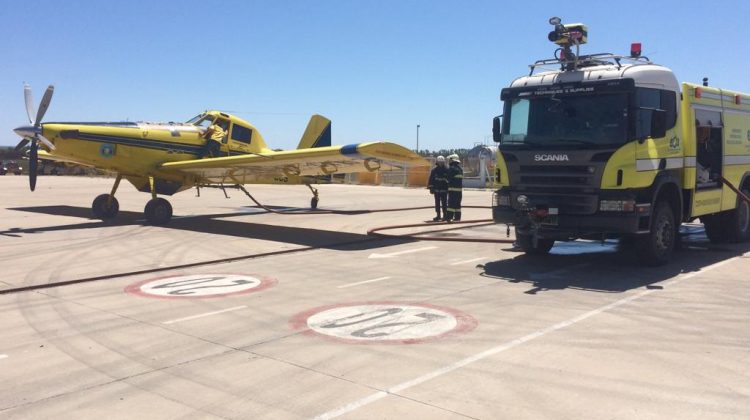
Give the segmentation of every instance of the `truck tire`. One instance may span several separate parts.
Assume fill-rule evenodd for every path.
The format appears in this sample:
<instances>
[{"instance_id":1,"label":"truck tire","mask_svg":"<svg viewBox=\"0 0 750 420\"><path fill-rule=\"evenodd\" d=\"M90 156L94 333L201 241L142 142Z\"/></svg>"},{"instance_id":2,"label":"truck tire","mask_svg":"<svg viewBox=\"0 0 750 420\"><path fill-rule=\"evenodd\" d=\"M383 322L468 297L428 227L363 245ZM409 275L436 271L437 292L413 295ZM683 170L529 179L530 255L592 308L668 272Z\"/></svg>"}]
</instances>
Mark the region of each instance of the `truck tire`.
<instances>
[{"instance_id":1,"label":"truck tire","mask_svg":"<svg viewBox=\"0 0 750 420\"><path fill-rule=\"evenodd\" d=\"M724 215L724 226L726 233L727 240L730 242L743 242L750 239L750 204L739 196L738 195L735 209L728 212ZM750 192L747 187L741 189L741 192L747 196L750 196Z\"/></svg>"},{"instance_id":2,"label":"truck tire","mask_svg":"<svg viewBox=\"0 0 750 420\"><path fill-rule=\"evenodd\" d=\"M638 243L636 247L636 252L638 259L648 266L657 266L666 264L671 258L674 248L677 230L674 213L668 202L661 200L656 203L652 219L651 228L647 235L638 238Z\"/></svg>"},{"instance_id":3,"label":"truck tire","mask_svg":"<svg viewBox=\"0 0 750 420\"><path fill-rule=\"evenodd\" d=\"M555 241L552 239L538 238L536 248L534 245L533 236L526 234L517 234L516 236L518 244L525 253L531 255L544 255L548 254L553 245Z\"/></svg>"}]
</instances>

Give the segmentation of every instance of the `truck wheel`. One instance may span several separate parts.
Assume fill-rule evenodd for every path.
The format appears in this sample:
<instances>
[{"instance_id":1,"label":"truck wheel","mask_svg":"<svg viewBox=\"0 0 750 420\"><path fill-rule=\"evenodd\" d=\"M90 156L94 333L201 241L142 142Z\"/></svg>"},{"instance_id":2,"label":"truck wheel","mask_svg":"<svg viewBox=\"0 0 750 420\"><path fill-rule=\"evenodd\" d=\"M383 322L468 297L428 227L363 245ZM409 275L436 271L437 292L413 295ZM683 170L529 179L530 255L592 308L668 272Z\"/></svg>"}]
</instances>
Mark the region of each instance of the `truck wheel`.
<instances>
[{"instance_id":1,"label":"truck wheel","mask_svg":"<svg viewBox=\"0 0 750 420\"><path fill-rule=\"evenodd\" d=\"M638 243L636 247L637 258L647 265L652 266L657 266L665 264L669 261L673 253L677 229L673 210L667 202L662 200L656 204L650 231L648 235L638 238Z\"/></svg>"},{"instance_id":2,"label":"truck wheel","mask_svg":"<svg viewBox=\"0 0 750 420\"><path fill-rule=\"evenodd\" d=\"M743 242L750 239L750 203L738 196L736 208L725 215L724 224L726 231L727 240L731 242ZM750 196L750 192L748 188L744 188L740 191L747 196Z\"/></svg>"},{"instance_id":3,"label":"truck wheel","mask_svg":"<svg viewBox=\"0 0 750 420\"><path fill-rule=\"evenodd\" d=\"M544 255L548 254L553 245L555 241L552 239L538 238L536 247L534 246L533 239L533 235L521 234L517 234L516 238L520 247L526 254L533 255Z\"/></svg>"}]
</instances>

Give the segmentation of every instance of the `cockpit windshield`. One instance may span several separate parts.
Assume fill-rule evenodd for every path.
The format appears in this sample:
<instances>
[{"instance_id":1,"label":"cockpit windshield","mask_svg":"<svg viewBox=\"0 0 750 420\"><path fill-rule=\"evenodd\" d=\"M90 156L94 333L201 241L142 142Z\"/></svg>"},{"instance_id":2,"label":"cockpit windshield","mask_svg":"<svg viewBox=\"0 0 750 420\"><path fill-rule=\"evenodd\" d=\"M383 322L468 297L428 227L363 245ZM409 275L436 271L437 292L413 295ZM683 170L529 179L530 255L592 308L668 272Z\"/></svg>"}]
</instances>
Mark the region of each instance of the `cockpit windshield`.
<instances>
[{"instance_id":1,"label":"cockpit windshield","mask_svg":"<svg viewBox=\"0 0 750 420\"><path fill-rule=\"evenodd\" d=\"M215 119L215 117L211 115L200 114L187 121L187 125L188 124L204 127L202 128L208 128L212 124Z\"/></svg>"}]
</instances>

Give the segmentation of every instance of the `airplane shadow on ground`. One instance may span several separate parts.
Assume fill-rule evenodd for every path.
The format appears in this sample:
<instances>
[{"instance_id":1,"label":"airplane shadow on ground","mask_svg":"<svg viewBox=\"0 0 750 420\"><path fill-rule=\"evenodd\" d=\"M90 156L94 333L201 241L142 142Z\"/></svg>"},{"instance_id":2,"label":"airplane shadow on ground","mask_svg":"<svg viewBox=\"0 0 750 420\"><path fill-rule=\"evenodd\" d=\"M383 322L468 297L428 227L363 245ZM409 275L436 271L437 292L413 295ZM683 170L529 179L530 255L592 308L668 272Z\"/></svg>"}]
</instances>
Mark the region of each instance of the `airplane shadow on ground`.
<instances>
[{"instance_id":1,"label":"airplane shadow on ground","mask_svg":"<svg viewBox=\"0 0 750 420\"><path fill-rule=\"evenodd\" d=\"M238 216L249 216L267 213L232 213L203 215L172 219L167 225L160 227L179 230L288 243L308 247L325 248L350 251L380 248L414 241L407 239L377 240L364 234L297 227L293 227L221 220L223 218ZM20 236L20 234L29 234L58 231L99 228L113 226L146 225L143 214L138 212L120 211L114 220L104 221L93 219L89 208L60 205L58 206L46 206L9 208L9 210L23 211L60 216L77 217L91 220L90 222L35 228L14 228L0 233L3 236Z\"/></svg>"},{"instance_id":2,"label":"airplane shadow on ground","mask_svg":"<svg viewBox=\"0 0 750 420\"><path fill-rule=\"evenodd\" d=\"M706 267L750 251L750 244L710 244L704 234L702 227L682 229L682 247L676 251L670 264L659 267L646 267L637 262L633 248L610 240L603 244L579 241L564 243L556 243L551 254L544 256L530 256L522 254L514 258L495 261L484 264L481 276L505 280L511 283L526 283L532 286L523 293L530 294L553 290L572 289L608 293L619 293L642 287L660 289L655 283L672 278L680 274L700 271Z\"/></svg>"}]
</instances>

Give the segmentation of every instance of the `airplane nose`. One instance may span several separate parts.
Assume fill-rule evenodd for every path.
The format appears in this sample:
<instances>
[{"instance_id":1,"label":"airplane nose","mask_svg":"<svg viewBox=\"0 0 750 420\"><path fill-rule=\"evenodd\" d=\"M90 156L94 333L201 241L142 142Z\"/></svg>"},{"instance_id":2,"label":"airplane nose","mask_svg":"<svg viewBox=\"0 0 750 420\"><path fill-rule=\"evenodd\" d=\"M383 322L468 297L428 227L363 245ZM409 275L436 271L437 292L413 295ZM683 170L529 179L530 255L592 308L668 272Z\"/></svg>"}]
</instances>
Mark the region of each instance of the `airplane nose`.
<instances>
[{"instance_id":1,"label":"airplane nose","mask_svg":"<svg viewBox=\"0 0 750 420\"><path fill-rule=\"evenodd\" d=\"M18 127L13 130L16 134L23 138L29 137L33 137L34 135L41 134L41 128L32 126L20 126L22 127Z\"/></svg>"}]
</instances>

